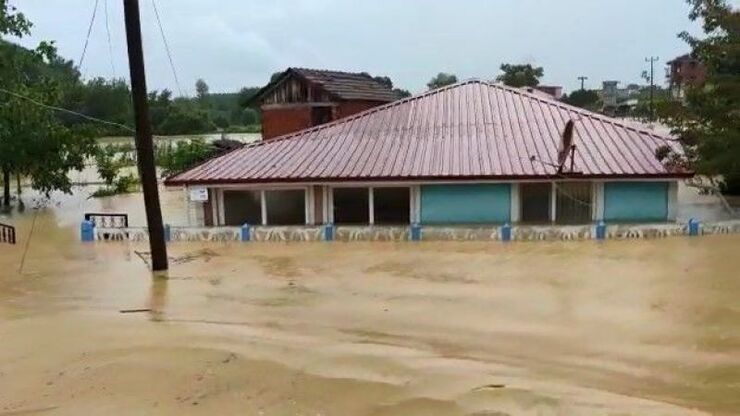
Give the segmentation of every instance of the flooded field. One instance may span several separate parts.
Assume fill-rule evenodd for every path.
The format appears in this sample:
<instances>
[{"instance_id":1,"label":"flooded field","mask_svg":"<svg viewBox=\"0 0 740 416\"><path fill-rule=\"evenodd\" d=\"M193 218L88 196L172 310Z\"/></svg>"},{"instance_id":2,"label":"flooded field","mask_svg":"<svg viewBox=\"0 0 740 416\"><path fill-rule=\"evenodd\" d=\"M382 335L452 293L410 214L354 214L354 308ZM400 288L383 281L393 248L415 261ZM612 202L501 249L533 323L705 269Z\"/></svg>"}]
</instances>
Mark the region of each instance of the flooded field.
<instances>
[{"instance_id":1,"label":"flooded field","mask_svg":"<svg viewBox=\"0 0 740 416\"><path fill-rule=\"evenodd\" d=\"M740 410L740 257L740 235L634 241L547 243L415 243L170 244L171 268L168 280L153 280L145 263L147 246L123 243L80 244L77 230L82 211L129 211L133 223L143 223L140 194L88 201L80 189L77 196L60 198L49 208L35 211L28 200L26 212L1 219L18 226L19 245L0 247L0 414L105 415L249 414L254 415L731 415ZM184 199L179 190L162 193L167 222L184 222Z\"/></svg>"}]
</instances>

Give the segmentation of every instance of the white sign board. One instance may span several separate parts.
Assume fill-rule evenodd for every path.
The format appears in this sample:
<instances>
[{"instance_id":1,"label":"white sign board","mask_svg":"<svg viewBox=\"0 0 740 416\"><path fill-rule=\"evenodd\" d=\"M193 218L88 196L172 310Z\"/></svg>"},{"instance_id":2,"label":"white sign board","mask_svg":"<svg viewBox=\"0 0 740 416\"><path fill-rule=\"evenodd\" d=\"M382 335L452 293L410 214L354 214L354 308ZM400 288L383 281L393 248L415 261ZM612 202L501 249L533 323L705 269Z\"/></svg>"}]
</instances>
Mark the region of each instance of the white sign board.
<instances>
[{"instance_id":1,"label":"white sign board","mask_svg":"<svg viewBox=\"0 0 740 416\"><path fill-rule=\"evenodd\" d=\"M190 202L203 202L208 201L208 189L205 187L193 187L189 189Z\"/></svg>"}]
</instances>

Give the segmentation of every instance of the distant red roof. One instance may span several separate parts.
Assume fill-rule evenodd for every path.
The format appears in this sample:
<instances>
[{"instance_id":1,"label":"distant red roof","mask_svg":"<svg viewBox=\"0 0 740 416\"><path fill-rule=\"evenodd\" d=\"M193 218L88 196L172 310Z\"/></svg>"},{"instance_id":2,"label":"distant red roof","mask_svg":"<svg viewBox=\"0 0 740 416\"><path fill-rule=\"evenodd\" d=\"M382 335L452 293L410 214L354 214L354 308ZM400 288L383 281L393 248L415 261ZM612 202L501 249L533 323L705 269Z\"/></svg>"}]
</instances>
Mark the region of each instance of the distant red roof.
<instances>
[{"instance_id":1,"label":"distant red roof","mask_svg":"<svg viewBox=\"0 0 740 416\"><path fill-rule=\"evenodd\" d=\"M400 98L387 86L377 81L367 73L355 73L336 71L301 68L288 68L280 77L263 88L254 95L250 101L255 102L270 91L291 74L295 75L309 83L318 86L337 99L342 100L356 100L386 102L391 102Z\"/></svg>"},{"instance_id":2,"label":"distant red roof","mask_svg":"<svg viewBox=\"0 0 740 416\"><path fill-rule=\"evenodd\" d=\"M556 163L561 134L567 120L575 120L574 141L576 145L575 169L585 177L680 177L688 174L668 171L655 157L655 150L665 145L680 152L680 146L676 140L611 118L513 88L476 80L471 80L384 105L337 121L239 149L169 178L167 184L193 184L348 181L498 179L557 178L556 169L549 164Z\"/></svg>"}]
</instances>

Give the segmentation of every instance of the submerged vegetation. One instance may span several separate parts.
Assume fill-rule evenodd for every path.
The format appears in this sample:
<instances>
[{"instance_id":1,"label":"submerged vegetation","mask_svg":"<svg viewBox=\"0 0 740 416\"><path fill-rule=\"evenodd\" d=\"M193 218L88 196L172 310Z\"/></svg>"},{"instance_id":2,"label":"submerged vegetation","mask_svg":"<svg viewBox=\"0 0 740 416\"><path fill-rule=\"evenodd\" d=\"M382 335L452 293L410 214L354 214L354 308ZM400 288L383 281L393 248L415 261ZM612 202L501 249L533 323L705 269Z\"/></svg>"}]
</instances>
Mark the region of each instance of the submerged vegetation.
<instances>
[{"instance_id":1,"label":"submerged vegetation","mask_svg":"<svg viewBox=\"0 0 740 416\"><path fill-rule=\"evenodd\" d=\"M191 139L189 140L184 140L173 143L168 142L158 146L155 152L155 162L162 170L162 174L166 176L182 171L208 159L218 152L218 148L213 144L205 142L203 139Z\"/></svg>"}]
</instances>

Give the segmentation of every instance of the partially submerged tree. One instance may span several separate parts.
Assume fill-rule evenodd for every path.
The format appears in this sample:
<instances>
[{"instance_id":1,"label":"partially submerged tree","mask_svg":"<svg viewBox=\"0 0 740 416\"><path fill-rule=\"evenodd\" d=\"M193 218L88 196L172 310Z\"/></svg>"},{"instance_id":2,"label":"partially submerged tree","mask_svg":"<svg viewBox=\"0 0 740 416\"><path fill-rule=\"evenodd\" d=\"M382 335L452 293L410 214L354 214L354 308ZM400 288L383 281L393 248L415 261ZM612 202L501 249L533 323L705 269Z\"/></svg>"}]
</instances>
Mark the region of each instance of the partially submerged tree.
<instances>
[{"instance_id":1,"label":"partially submerged tree","mask_svg":"<svg viewBox=\"0 0 740 416\"><path fill-rule=\"evenodd\" d=\"M740 194L740 46L740 12L724 0L687 0L692 9L689 17L693 20L701 19L705 35L702 39L685 32L678 35L692 47L692 53L707 67L707 79L704 85L687 89L684 102L672 101L658 107L658 114L680 140L685 150L681 155L661 149L659 156L669 166L693 169L711 179L718 175L722 177L720 187L725 193Z\"/></svg>"},{"instance_id":2,"label":"partially submerged tree","mask_svg":"<svg viewBox=\"0 0 740 416\"><path fill-rule=\"evenodd\" d=\"M7 35L19 37L29 34L31 23L4 0L0 0L0 84L2 100L0 100L0 168L3 178L3 205L10 206L10 178L12 174L29 176L33 187L47 194L55 190L71 192L71 182L68 176L70 170L82 170L86 158L94 153L94 142L85 126L79 126L73 129L62 124L58 116L43 105L60 105L65 79L58 78L53 68L61 62L52 43L41 42L35 50L24 49L1 38Z\"/></svg>"},{"instance_id":3,"label":"partially submerged tree","mask_svg":"<svg viewBox=\"0 0 740 416\"><path fill-rule=\"evenodd\" d=\"M456 83L459 81L456 75L448 73L440 72L427 83L428 90L432 90Z\"/></svg>"},{"instance_id":4,"label":"partially submerged tree","mask_svg":"<svg viewBox=\"0 0 740 416\"><path fill-rule=\"evenodd\" d=\"M500 69L503 73L497 76L496 80L505 84L506 85L519 88L520 87L528 86L532 87L540 84L540 78L544 75L544 71L542 67L534 67L530 64L518 64L514 65L510 64L502 64Z\"/></svg>"}]
</instances>

